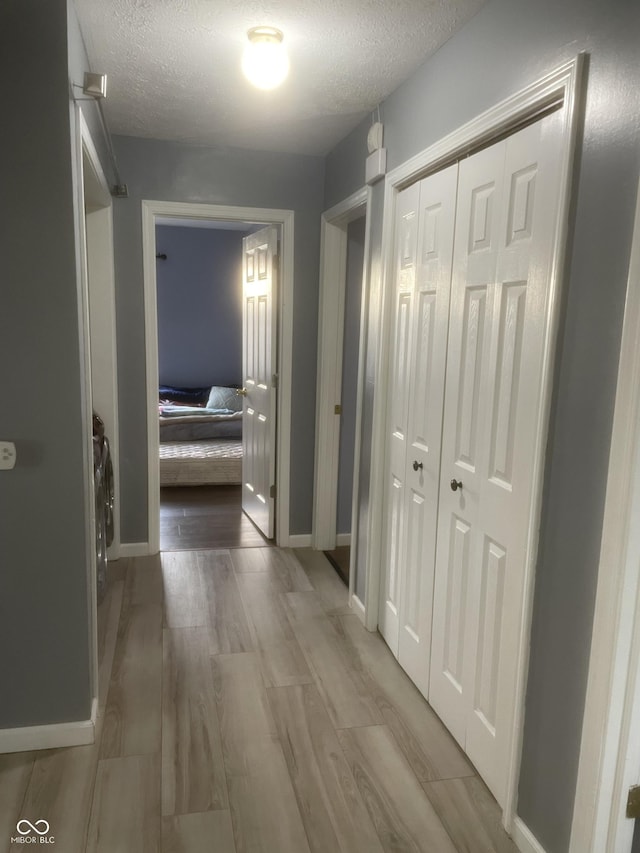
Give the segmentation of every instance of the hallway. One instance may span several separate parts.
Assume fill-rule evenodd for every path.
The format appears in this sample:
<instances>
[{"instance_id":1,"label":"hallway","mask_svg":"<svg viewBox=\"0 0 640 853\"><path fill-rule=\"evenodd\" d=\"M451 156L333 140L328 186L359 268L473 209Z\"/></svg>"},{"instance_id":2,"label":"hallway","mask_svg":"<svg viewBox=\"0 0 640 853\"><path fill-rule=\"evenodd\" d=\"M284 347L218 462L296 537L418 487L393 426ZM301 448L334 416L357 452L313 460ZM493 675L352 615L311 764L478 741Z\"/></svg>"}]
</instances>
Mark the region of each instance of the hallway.
<instances>
[{"instance_id":1,"label":"hallway","mask_svg":"<svg viewBox=\"0 0 640 853\"><path fill-rule=\"evenodd\" d=\"M18 819L48 820L57 848L64 853L258 853L379 853L383 851L420 851L436 853L514 853L515 847L500 826L498 809L474 770L393 658L379 635L368 633L348 607L346 589L321 553L273 548L248 548L233 550L172 552L114 563L108 593L99 610L100 715L96 745L0 756L0 852L17 849L9 846Z\"/></svg>"}]
</instances>

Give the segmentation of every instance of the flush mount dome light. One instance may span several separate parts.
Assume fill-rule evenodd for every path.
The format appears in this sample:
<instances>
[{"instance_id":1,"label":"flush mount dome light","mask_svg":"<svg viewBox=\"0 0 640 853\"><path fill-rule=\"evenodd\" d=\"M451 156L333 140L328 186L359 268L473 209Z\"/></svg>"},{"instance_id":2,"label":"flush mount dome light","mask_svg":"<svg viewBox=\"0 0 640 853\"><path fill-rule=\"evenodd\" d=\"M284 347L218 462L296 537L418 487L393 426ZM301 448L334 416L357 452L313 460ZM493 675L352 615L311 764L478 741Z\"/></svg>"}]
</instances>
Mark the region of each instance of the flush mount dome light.
<instances>
[{"instance_id":1,"label":"flush mount dome light","mask_svg":"<svg viewBox=\"0 0 640 853\"><path fill-rule=\"evenodd\" d=\"M283 82L289 72L289 60L283 43L283 33L276 28L260 26L250 29L247 34L249 41L242 58L242 70L250 82L257 87L266 90L275 88Z\"/></svg>"}]
</instances>

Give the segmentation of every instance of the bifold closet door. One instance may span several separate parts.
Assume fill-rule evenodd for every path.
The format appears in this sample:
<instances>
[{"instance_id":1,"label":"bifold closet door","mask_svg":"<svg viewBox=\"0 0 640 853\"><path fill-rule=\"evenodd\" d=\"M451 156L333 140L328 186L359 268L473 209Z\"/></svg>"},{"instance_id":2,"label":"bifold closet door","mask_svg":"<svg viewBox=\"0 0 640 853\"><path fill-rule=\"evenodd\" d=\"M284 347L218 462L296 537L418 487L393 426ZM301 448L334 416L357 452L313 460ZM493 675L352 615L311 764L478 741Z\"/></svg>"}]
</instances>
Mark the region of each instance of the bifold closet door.
<instances>
[{"instance_id":1,"label":"bifold closet door","mask_svg":"<svg viewBox=\"0 0 640 853\"><path fill-rule=\"evenodd\" d=\"M539 421L559 180L557 142L560 118L557 112L460 163L444 414L433 616L433 636L429 701L468 754L500 804L504 799L517 693L517 654L524 626L523 600L526 556L529 547L531 503Z\"/></svg>"},{"instance_id":2,"label":"bifold closet door","mask_svg":"<svg viewBox=\"0 0 640 853\"><path fill-rule=\"evenodd\" d=\"M392 353L390 383L391 391L388 421L390 454L387 484L388 517L386 573L380 623L381 632L401 664L426 697L428 691L431 633L431 623L445 367L458 166L454 165L403 191L398 199Z\"/></svg>"}]
</instances>

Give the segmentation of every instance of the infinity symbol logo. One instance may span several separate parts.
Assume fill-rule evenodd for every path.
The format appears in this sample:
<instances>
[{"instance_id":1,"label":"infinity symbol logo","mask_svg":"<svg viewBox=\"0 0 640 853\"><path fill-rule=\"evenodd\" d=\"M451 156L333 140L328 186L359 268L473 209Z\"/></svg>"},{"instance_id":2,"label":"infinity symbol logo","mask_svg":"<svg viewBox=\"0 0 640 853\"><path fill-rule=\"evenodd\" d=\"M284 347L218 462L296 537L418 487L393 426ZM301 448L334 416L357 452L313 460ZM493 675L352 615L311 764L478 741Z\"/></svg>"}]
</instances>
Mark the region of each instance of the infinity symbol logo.
<instances>
[{"instance_id":1,"label":"infinity symbol logo","mask_svg":"<svg viewBox=\"0 0 640 853\"><path fill-rule=\"evenodd\" d=\"M45 835L49 832L50 826L46 820L42 819L39 820L34 824L24 818L17 823L16 830L22 835L27 835L31 832L34 832L41 836Z\"/></svg>"}]
</instances>

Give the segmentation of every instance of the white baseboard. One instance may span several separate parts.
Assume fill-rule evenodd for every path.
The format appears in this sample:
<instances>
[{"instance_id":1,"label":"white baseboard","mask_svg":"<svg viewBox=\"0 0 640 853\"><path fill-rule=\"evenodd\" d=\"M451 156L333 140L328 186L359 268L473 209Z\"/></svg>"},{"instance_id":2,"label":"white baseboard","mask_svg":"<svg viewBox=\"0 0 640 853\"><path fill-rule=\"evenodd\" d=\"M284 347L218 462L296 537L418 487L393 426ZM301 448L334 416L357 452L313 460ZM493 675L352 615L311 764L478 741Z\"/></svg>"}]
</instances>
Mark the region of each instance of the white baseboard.
<instances>
[{"instance_id":1,"label":"white baseboard","mask_svg":"<svg viewBox=\"0 0 640 853\"><path fill-rule=\"evenodd\" d=\"M289 535L288 540L287 547L294 548L302 548L311 547L311 540L312 542L311 534L296 534L292 535Z\"/></svg>"},{"instance_id":2,"label":"white baseboard","mask_svg":"<svg viewBox=\"0 0 640 853\"><path fill-rule=\"evenodd\" d=\"M91 719L87 720L36 726L30 726L8 729L0 729L0 754L36 750L67 747L92 744L95 740L95 726L98 710L98 701L95 697L92 702Z\"/></svg>"},{"instance_id":3,"label":"white baseboard","mask_svg":"<svg viewBox=\"0 0 640 853\"><path fill-rule=\"evenodd\" d=\"M365 621L365 609L364 605L355 593L351 597L351 607L355 613L364 625Z\"/></svg>"},{"instance_id":4,"label":"white baseboard","mask_svg":"<svg viewBox=\"0 0 640 853\"><path fill-rule=\"evenodd\" d=\"M512 838L518 849L522 853L547 853L537 840L533 834L520 817L516 816L514 820L512 832Z\"/></svg>"},{"instance_id":5,"label":"white baseboard","mask_svg":"<svg viewBox=\"0 0 640 853\"><path fill-rule=\"evenodd\" d=\"M137 543L121 543L119 550L119 558L129 558L141 556L147 556L152 553L148 542L141 542Z\"/></svg>"},{"instance_id":6,"label":"white baseboard","mask_svg":"<svg viewBox=\"0 0 640 853\"><path fill-rule=\"evenodd\" d=\"M345 533L343 534L336 534L336 547L351 546L351 533Z\"/></svg>"}]
</instances>

